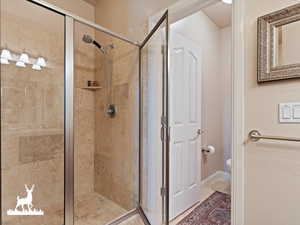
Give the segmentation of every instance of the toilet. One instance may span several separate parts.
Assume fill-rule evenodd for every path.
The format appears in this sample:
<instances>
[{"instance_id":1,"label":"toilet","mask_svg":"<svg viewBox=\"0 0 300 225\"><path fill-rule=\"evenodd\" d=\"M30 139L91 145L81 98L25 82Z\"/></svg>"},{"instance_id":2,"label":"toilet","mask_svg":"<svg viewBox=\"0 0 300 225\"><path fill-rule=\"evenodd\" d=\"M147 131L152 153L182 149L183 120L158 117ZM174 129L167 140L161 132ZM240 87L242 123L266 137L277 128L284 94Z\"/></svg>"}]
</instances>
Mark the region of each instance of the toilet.
<instances>
[{"instance_id":1,"label":"toilet","mask_svg":"<svg viewBox=\"0 0 300 225\"><path fill-rule=\"evenodd\" d=\"M226 159L226 163L227 171L229 172L226 172L226 179L231 180L231 175L232 163L232 159L231 158L227 160Z\"/></svg>"},{"instance_id":2,"label":"toilet","mask_svg":"<svg viewBox=\"0 0 300 225\"><path fill-rule=\"evenodd\" d=\"M232 163L232 159L231 158L227 160L226 161L226 165L228 169L228 172L231 173Z\"/></svg>"}]
</instances>

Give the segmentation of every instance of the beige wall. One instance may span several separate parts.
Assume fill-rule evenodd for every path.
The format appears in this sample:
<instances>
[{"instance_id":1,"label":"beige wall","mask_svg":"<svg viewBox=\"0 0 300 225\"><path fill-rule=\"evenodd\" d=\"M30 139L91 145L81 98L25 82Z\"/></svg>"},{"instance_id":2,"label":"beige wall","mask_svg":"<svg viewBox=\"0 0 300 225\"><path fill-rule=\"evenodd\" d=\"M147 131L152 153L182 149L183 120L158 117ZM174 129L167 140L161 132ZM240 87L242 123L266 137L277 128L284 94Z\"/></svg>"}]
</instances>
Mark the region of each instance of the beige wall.
<instances>
[{"instance_id":1,"label":"beige wall","mask_svg":"<svg viewBox=\"0 0 300 225\"><path fill-rule=\"evenodd\" d=\"M45 0L45 1L63 9L72 13L76 15L84 18L89 20L90 21L95 21L95 7L91 4L90 4L83 0Z\"/></svg>"},{"instance_id":2,"label":"beige wall","mask_svg":"<svg viewBox=\"0 0 300 225\"><path fill-rule=\"evenodd\" d=\"M96 7L97 14L96 15L96 19L97 23L113 31L124 35L128 37L133 40L142 41L145 36L147 32L148 18L152 15L160 10L165 8L169 5L175 3L177 0L138 0L121 0L123 1L115 0L98 0Z\"/></svg>"},{"instance_id":3,"label":"beige wall","mask_svg":"<svg viewBox=\"0 0 300 225\"><path fill-rule=\"evenodd\" d=\"M226 165L226 160L232 157L232 98L232 94L233 96L232 89L232 30L231 26L221 29L221 70L222 79L221 82L221 88L222 92L221 96L222 112L222 142L224 158L223 165L225 171L229 172L229 168Z\"/></svg>"},{"instance_id":4,"label":"beige wall","mask_svg":"<svg viewBox=\"0 0 300 225\"><path fill-rule=\"evenodd\" d=\"M246 175L245 179L246 197L246 225L264 225L268 224L277 225L298 225L300 220L299 207L300 197L299 193L300 187L300 160L299 144L285 142L262 141L257 143L248 143L246 146ZM300 132L300 128L299 124L278 124L278 103L285 102L298 102L300 98L300 80L282 81L259 85L256 82L256 67L257 53L256 48L257 44L256 31L257 27L256 23L258 17L299 2L294 0L251 0L246 2L245 28L246 54L246 82L245 86L246 106L245 116L246 120L246 134L252 129L257 129L266 134L274 135L293 136L299 137Z\"/></svg>"}]
</instances>

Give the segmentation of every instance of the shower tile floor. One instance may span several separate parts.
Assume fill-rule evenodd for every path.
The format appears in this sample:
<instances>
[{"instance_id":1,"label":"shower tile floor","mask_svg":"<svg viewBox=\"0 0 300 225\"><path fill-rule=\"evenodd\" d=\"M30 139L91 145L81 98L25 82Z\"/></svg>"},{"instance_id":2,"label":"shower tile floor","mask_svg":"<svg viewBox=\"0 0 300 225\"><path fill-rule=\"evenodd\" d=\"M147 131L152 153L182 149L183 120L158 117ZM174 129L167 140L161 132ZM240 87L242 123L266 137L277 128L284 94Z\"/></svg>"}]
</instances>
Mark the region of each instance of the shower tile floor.
<instances>
[{"instance_id":1,"label":"shower tile floor","mask_svg":"<svg viewBox=\"0 0 300 225\"><path fill-rule=\"evenodd\" d=\"M96 193L91 193L84 196L81 196L79 200L75 201L76 202L75 207L74 225L105 225L115 219L125 214L127 211L112 201ZM45 215L36 217L34 216L18 217L14 217L13 220L3 222L3 225L59 225L63 224L63 209L55 210L56 207L52 206L51 209L45 209ZM144 225L142 220L138 214L121 223L121 225Z\"/></svg>"},{"instance_id":2,"label":"shower tile floor","mask_svg":"<svg viewBox=\"0 0 300 225\"><path fill-rule=\"evenodd\" d=\"M104 225L126 213L127 211L112 201L96 193L92 193L80 198L80 200L76 202L75 209L75 225Z\"/></svg>"},{"instance_id":3,"label":"shower tile floor","mask_svg":"<svg viewBox=\"0 0 300 225\"><path fill-rule=\"evenodd\" d=\"M92 193L82 198L77 202L75 210L75 225L104 225L121 216L125 214L127 211L112 201L96 193ZM145 225L139 215L134 215L119 225Z\"/></svg>"}]
</instances>

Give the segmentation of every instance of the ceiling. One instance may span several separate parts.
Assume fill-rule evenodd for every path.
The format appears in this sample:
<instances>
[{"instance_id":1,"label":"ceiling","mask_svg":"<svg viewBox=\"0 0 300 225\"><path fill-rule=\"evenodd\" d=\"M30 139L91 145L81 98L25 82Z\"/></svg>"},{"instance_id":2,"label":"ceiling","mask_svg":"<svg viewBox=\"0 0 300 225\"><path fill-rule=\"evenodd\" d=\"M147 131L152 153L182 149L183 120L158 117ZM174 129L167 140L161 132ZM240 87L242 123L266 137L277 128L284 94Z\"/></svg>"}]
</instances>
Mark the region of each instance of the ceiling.
<instances>
[{"instance_id":1,"label":"ceiling","mask_svg":"<svg viewBox=\"0 0 300 225\"><path fill-rule=\"evenodd\" d=\"M221 2L212 5L202 10L218 27L223 28L228 26L231 25L232 6L233 5L227 4L226 4L220 1Z\"/></svg>"},{"instance_id":2,"label":"ceiling","mask_svg":"<svg viewBox=\"0 0 300 225\"><path fill-rule=\"evenodd\" d=\"M231 25L232 5L223 3L222 1L219 2L208 7L201 10L218 26L218 27L223 28L228 26ZM98 0L83 0L90 4L95 6L97 1Z\"/></svg>"}]
</instances>

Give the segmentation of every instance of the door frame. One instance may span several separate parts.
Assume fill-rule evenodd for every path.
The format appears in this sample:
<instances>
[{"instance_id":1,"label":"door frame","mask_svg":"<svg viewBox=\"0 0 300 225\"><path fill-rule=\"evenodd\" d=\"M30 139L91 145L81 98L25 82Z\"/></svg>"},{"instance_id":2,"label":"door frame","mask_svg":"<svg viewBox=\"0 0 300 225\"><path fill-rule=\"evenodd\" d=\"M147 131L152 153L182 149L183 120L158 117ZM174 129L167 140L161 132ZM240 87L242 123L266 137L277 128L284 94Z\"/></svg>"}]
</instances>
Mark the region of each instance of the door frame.
<instances>
[{"instance_id":1,"label":"door frame","mask_svg":"<svg viewBox=\"0 0 300 225\"><path fill-rule=\"evenodd\" d=\"M245 78L245 51L244 28L244 18L245 14L244 10L245 4L245 0L234 0L232 6L232 54L233 52L232 60L233 64L232 65L232 111L232 179L231 183L232 209L231 213L232 225L245 225L245 150L244 141L246 136L245 129L245 96L244 92ZM150 29L165 10L169 9L169 23L171 24L200 10L210 5L220 2L220 0L179 0L177 3L173 4L149 17L148 22L148 26Z\"/></svg>"}]
</instances>

